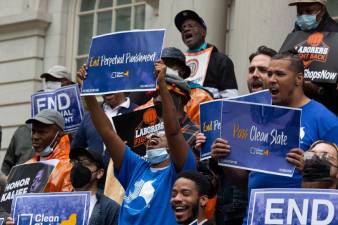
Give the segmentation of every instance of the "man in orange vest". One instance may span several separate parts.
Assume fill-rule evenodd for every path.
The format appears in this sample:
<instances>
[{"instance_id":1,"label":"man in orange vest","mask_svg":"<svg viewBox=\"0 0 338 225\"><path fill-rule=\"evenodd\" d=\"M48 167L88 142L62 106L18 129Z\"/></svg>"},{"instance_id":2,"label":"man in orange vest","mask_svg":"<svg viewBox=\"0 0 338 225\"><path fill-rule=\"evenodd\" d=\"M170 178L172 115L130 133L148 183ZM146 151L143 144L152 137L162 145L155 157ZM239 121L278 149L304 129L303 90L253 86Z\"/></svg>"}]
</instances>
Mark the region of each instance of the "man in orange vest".
<instances>
[{"instance_id":1,"label":"man in orange vest","mask_svg":"<svg viewBox=\"0 0 338 225\"><path fill-rule=\"evenodd\" d=\"M34 151L34 155L32 159L27 162L28 163L43 161L56 160L55 167L51 175L45 188L44 192L69 192L74 190L70 180L70 172L72 168L72 165L69 160L70 146L68 136L64 134L64 130L65 124L63 116L57 111L49 109L43 110L34 117L26 121L26 124L32 124L32 147Z\"/></svg>"}]
</instances>

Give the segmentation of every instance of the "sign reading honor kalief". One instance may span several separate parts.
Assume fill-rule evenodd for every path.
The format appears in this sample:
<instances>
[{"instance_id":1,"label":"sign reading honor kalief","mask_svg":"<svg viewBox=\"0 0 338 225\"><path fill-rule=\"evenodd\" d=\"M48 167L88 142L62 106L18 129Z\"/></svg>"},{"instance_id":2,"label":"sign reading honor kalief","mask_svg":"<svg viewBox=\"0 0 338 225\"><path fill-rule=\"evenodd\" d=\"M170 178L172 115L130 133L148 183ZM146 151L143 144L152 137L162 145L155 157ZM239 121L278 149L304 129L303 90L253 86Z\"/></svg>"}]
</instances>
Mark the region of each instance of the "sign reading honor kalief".
<instances>
[{"instance_id":1,"label":"sign reading honor kalief","mask_svg":"<svg viewBox=\"0 0 338 225\"><path fill-rule=\"evenodd\" d=\"M296 49L304 63L304 75L305 79L317 82L330 83L336 83L338 76L338 65L337 61L338 55L338 33L324 32L317 32L310 34L300 31L290 33L287 38L281 47L280 52L284 52L294 48Z\"/></svg>"},{"instance_id":2,"label":"sign reading honor kalief","mask_svg":"<svg viewBox=\"0 0 338 225\"><path fill-rule=\"evenodd\" d=\"M150 91L156 89L156 82L154 74L154 62L160 59L162 49L165 30L160 29L156 30L142 30L119 32L97 36L92 39L87 65L88 65L87 77L82 86L82 95L98 95L121 92Z\"/></svg>"},{"instance_id":3,"label":"sign reading honor kalief","mask_svg":"<svg viewBox=\"0 0 338 225\"><path fill-rule=\"evenodd\" d=\"M27 193L34 193L43 192L43 191L54 168L54 166L49 164L41 163L30 163L28 164L21 164L13 167L10 172L7 179L7 184L4 191L1 196L0 203L0 208L5 211L9 213L11 209L11 203L15 196Z\"/></svg>"},{"instance_id":4,"label":"sign reading honor kalief","mask_svg":"<svg viewBox=\"0 0 338 225\"><path fill-rule=\"evenodd\" d=\"M136 153L141 156L145 155L147 138L148 135L155 134L158 132L164 132L164 125L163 121L161 117L162 113L161 112L160 107L150 107L145 109L144 109L122 115L114 117L113 118L114 125L117 133L123 141L126 141L127 145Z\"/></svg>"}]
</instances>

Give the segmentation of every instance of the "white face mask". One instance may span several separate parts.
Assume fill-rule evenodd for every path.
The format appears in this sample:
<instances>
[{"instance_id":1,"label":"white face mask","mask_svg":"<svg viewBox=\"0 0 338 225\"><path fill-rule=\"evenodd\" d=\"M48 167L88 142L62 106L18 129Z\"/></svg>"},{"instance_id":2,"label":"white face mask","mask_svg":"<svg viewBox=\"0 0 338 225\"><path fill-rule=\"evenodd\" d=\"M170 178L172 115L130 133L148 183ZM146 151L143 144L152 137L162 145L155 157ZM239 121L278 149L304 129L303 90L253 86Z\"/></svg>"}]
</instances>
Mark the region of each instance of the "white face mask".
<instances>
[{"instance_id":1,"label":"white face mask","mask_svg":"<svg viewBox=\"0 0 338 225\"><path fill-rule=\"evenodd\" d=\"M53 91L61 87L61 82L59 81L46 81L44 84L44 91L48 92L49 91Z\"/></svg>"},{"instance_id":2,"label":"white face mask","mask_svg":"<svg viewBox=\"0 0 338 225\"><path fill-rule=\"evenodd\" d=\"M54 143L59 133L59 131L58 131L50 144L51 145L49 145L39 153L38 154L42 157L46 157L48 156L53 152L55 146L53 145L55 145L55 143ZM51 147L53 146L54 146L54 147Z\"/></svg>"}]
</instances>

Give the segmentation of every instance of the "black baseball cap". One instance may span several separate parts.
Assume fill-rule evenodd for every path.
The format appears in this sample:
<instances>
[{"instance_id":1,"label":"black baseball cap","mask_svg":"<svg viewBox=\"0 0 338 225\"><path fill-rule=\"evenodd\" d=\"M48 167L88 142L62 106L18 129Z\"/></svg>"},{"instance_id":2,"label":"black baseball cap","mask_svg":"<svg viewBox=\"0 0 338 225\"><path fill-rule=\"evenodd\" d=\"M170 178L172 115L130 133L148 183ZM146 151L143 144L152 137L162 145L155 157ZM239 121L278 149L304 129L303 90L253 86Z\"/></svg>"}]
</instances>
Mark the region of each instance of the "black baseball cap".
<instances>
[{"instance_id":1,"label":"black baseball cap","mask_svg":"<svg viewBox=\"0 0 338 225\"><path fill-rule=\"evenodd\" d=\"M75 149L71 149L69 156L70 159L73 160L80 156L86 156L92 160L92 161L96 163L99 168L104 168L103 157L100 153L97 152L92 150L88 150L84 148L73 148Z\"/></svg>"},{"instance_id":2,"label":"black baseball cap","mask_svg":"<svg viewBox=\"0 0 338 225\"><path fill-rule=\"evenodd\" d=\"M206 30L207 28L206 24L202 18L195 12L191 10L184 10L180 12L175 16L175 24L178 30L181 32L181 27L185 20L190 19L191 19L197 22Z\"/></svg>"}]
</instances>

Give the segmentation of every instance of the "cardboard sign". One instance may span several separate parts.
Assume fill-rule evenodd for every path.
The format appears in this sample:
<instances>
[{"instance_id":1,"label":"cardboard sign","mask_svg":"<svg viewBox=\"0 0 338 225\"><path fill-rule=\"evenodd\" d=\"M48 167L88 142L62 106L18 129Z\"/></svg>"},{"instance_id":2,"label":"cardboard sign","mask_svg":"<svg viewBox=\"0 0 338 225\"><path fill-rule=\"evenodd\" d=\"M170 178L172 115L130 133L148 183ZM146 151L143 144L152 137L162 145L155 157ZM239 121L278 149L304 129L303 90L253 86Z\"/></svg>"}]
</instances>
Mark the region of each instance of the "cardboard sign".
<instances>
[{"instance_id":1,"label":"cardboard sign","mask_svg":"<svg viewBox=\"0 0 338 225\"><path fill-rule=\"evenodd\" d=\"M55 166L47 164L40 162L35 163L23 164L14 166L11 170L8 176L7 180L7 184L3 193L0 200L0 207L5 211L9 213L11 209L11 205L12 201L15 196L27 193L34 193L43 192L44 189L53 170Z\"/></svg>"},{"instance_id":2,"label":"cardboard sign","mask_svg":"<svg viewBox=\"0 0 338 225\"><path fill-rule=\"evenodd\" d=\"M338 76L338 66L337 62L338 54L338 33L332 32L316 32L311 34L301 31L290 33L287 38L284 42L279 52L284 52L294 48L298 51L300 58L303 60L305 68L304 69L304 75L305 79L317 82L328 83L336 83Z\"/></svg>"},{"instance_id":3,"label":"cardboard sign","mask_svg":"<svg viewBox=\"0 0 338 225\"><path fill-rule=\"evenodd\" d=\"M338 190L322 189L253 189L251 193L248 214L248 225L263 225L261 224L270 225L282 224L305 225L333 225L338 224Z\"/></svg>"},{"instance_id":4,"label":"cardboard sign","mask_svg":"<svg viewBox=\"0 0 338 225\"><path fill-rule=\"evenodd\" d=\"M52 92L40 92L36 93L31 96L31 111L32 117L38 114L41 110L46 109L52 109L56 110L62 114L64 118L65 122L65 131L68 132L76 131L78 128L83 118L83 110L82 103L80 97L80 92L77 84L73 85L67 86L59 88Z\"/></svg>"},{"instance_id":5,"label":"cardboard sign","mask_svg":"<svg viewBox=\"0 0 338 225\"><path fill-rule=\"evenodd\" d=\"M185 80L200 84L202 87L206 76L207 69L209 64L210 57L213 47L211 47L196 53L185 53L186 59L186 64L190 67L191 71L191 73L189 77L185 79Z\"/></svg>"},{"instance_id":6,"label":"cardboard sign","mask_svg":"<svg viewBox=\"0 0 338 225\"><path fill-rule=\"evenodd\" d=\"M220 130L220 138L227 140L231 147L231 153L226 157L219 160L219 165L250 170L272 174L292 177L294 169L294 167L285 160L286 154L293 148L299 148L299 139L301 110L291 108L261 104L254 103L240 102L229 100L221 100L217 110L221 111L221 116L210 114L201 121L201 128L203 133L206 134ZM212 106L207 107L209 103L205 103L201 109L208 111ZM205 151L210 151L210 149L205 149Z\"/></svg>"},{"instance_id":7,"label":"cardboard sign","mask_svg":"<svg viewBox=\"0 0 338 225\"><path fill-rule=\"evenodd\" d=\"M73 192L69 193L63 192L59 193L27 194L14 197L12 208L12 214L17 225L36 225L40 224L57 225L88 225L88 219L90 199L90 192Z\"/></svg>"},{"instance_id":8,"label":"cardboard sign","mask_svg":"<svg viewBox=\"0 0 338 225\"><path fill-rule=\"evenodd\" d=\"M160 59L165 30L160 29L156 30L139 30L111 33L93 37L88 59L88 71L87 79L83 82L82 91L82 95L99 95L111 93L137 91L150 91L156 89L156 82L154 72L154 62Z\"/></svg>"}]
</instances>

